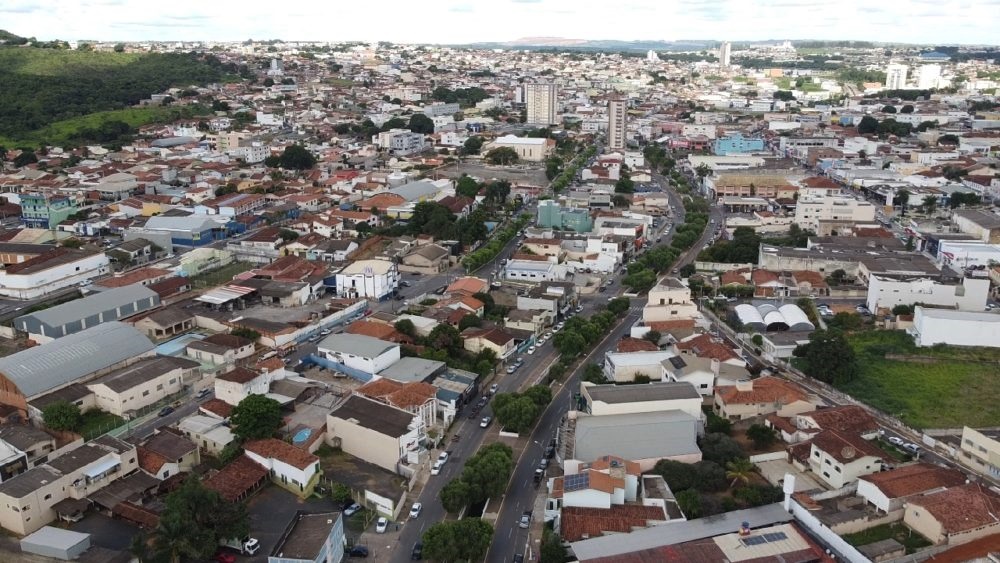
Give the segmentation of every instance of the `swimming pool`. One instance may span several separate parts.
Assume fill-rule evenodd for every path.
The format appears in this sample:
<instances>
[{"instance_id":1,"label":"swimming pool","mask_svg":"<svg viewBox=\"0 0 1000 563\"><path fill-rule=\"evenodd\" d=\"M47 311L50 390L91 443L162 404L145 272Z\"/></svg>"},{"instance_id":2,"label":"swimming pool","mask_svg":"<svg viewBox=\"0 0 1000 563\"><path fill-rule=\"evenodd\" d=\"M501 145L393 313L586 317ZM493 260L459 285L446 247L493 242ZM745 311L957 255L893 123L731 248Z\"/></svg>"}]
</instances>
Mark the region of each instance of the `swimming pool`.
<instances>
[{"instance_id":1,"label":"swimming pool","mask_svg":"<svg viewBox=\"0 0 1000 563\"><path fill-rule=\"evenodd\" d=\"M156 346L156 354L166 356L173 356L183 354L187 345L193 342L206 338L205 334L189 333L180 336Z\"/></svg>"},{"instance_id":2,"label":"swimming pool","mask_svg":"<svg viewBox=\"0 0 1000 563\"><path fill-rule=\"evenodd\" d=\"M313 429L307 428L303 428L297 432L293 437L293 444L301 444L307 441L311 435Z\"/></svg>"}]
</instances>

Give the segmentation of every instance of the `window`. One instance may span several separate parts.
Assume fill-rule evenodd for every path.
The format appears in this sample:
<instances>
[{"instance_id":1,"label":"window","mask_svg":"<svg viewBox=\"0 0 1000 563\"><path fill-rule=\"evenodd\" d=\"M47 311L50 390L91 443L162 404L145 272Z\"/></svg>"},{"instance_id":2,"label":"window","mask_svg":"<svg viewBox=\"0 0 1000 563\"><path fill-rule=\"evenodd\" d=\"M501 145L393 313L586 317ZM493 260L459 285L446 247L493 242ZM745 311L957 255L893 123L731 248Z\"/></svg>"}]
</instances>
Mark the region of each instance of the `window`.
<instances>
[{"instance_id":1,"label":"window","mask_svg":"<svg viewBox=\"0 0 1000 563\"><path fill-rule=\"evenodd\" d=\"M820 453L819 451L815 451L813 455L818 458L819 456L820 458Z\"/></svg>"},{"instance_id":2,"label":"window","mask_svg":"<svg viewBox=\"0 0 1000 563\"><path fill-rule=\"evenodd\" d=\"M46 494L43 498L43 500L48 500L50 499L52 495L50 494Z\"/></svg>"},{"instance_id":3,"label":"window","mask_svg":"<svg viewBox=\"0 0 1000 563\"><path fill-rule=\"evenodd\" d=\"M835 466L834 468L836 472L841 473L842 473L841 467L839 466Z\"/></svg>"},{"instance_id":4,"label":"window","mask_svg":"<svg viewBox=\"0 0 1000 563\"><path fill-rule=\"evenodd\" d=\"M149 395L149 390L145 390L147 391L143 391L142 396L144 397Z\"/></svg>"},{"instance_id":5,"label":"window","mask_svg":"<svg viewBox=\"0 0 1000 563\"><path fill-rule=\"evenodd\" d=\"M158 384L157 387L157 391L162 391L163 389L163 384Z\"/></svg>"}]
</instances>

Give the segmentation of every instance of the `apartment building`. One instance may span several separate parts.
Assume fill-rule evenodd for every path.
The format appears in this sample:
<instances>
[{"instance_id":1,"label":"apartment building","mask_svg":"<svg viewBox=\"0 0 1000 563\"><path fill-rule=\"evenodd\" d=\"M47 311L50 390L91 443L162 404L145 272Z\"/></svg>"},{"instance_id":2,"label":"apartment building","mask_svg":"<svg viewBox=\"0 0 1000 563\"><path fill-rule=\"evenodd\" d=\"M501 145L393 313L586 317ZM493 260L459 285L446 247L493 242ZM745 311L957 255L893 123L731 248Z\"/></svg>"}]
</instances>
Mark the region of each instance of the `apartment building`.
<instances>
[{"instance_id":1,"label":"apartment building","mask_svg":"<svg viewBox=\"0 0 1000 563\"><path fill-rule=\"evenodd\" d=\"M528 83L523 86L527 113L527 124L545 126L556 124L557 86L552 83Z\"/></svg>"},{"instance_id":2,"label":"apartment building","mask_svg":"<svg viewBox=\"0 0 1000 563\"><path fill-rule=\"evenodd\" d=\"M59 224L77 211L76 203L68 197L64 196L49 195L41 193L25 193L20 195L21 217L21 222L25 227L55 230Z\"/></svg>"},{"instance_id":3,"label":"apartment building","mask_svg":"<svg viewBox=\"0 0 1000 563\"><path fill-rule=\"evenodd\" d=\"M626 128L627 124L626 105L626 100L618 95L610 99L608 103L608 151L624 151L626 146Z\"/></svg>"},{"instance_id":4,"label":"apartment building","mask_svg":"<svg viewBox=\"0 0 1000 563\"><path fill-rule=\"evenodd\" d=\"M1000 441L972 428L964 427L960 447L960 461L965 465L980 474L995 479L1000 478Z\"/></svg>"},{"instance_id":5,"label":"apartment building","mask_svg":"<svg viewBox=\"0 0 1000 563\"><path fill-rule=\"evenodd\" d=\"M875 206L870 202L847 196L810 196L799 197L795 211L795 223L804 229L818 231L820 221L836 221L860 223L875 223Z\"/></svg>"}]
</instances>

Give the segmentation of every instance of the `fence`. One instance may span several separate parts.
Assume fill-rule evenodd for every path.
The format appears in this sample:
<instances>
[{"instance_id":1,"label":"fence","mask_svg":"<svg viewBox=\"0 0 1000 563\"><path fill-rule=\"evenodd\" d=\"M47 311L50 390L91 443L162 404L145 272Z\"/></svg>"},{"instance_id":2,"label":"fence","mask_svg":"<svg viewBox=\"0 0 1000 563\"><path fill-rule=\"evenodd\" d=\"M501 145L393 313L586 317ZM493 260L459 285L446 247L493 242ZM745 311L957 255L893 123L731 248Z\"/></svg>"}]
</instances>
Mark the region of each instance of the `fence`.
<instances>
[{"instance_id":1,"label":"fence","mask_svg":"<svg viewBox=\"0 0 1000 563\"><path fill-rule=\"evenodd\" d=\"M749 461L753 463L759 463L769 461L787 460L788 455L786 451L781 451L765 453L754 455L749 457Z\"/></svg>"}]
</instances>

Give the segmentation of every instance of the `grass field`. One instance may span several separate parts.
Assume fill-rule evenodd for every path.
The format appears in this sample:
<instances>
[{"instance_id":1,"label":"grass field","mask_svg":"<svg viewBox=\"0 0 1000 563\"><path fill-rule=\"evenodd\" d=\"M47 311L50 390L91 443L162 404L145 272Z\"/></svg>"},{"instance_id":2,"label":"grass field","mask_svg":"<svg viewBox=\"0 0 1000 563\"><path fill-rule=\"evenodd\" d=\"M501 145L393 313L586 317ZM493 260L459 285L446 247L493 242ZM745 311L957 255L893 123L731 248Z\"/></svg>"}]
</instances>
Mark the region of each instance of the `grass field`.
<instances>
[{"instance_id":1,"label":"grass field","mask_svg":"<svg viewBox=\"0 0 1000 563\"><path fill-rule=\"evenodd\" d=\"M16 49L0 49L0 63L8 72L44 76L64 76L68 67L78 70L101 70L112 69L133 63L142 58L143 54L138 53L91 52L83 51L21 48Z\"/></svg>"},{"instance_id":2,"label":"grass field","mask_svg":"<svg viewBox=\"0 0 1000 563\"><path fill-rule=\"evenodd\" d=\"M354 85L354 81L347 79L332 77L325 80L326 83L336 87L349 87Z\"/></svg>"},{"instance_id":3,"label":"grass field","mask_svg":"<svg viewBox=\"0 0 1000 563\"><path fill-rule=\"evenodd\" d=\"M853 381L839 386L841 390L917 428L951 428L965 425L976 427L1000 425L1000 388L996 384L1000 371L1000 350L981 348L964 348L944 346L917 348L903 331L867 331L853 334L849 338L861 368L861 375ZM887 355L920 356L904 359L886 359Z\"/></svg>"},{"instance_id":4,"label":"grass field","mask_svg":"<svg viewBox=\"0 0 1000 563\"><path fill-rule=\"evenodd\" d=\"M78 433L88 440L96 438L107 432L124 424L125 422L121 417L98 409L92 409L83 413L83 423Z\"/></svg>"},{"instance_id":5,"label":"grass field","mask_svg":"<svg viewBox=\"0 0 1000 563\"><path fill-rule=\"evenodd\" d=\"M52 123L44 128L33 131L15 139L0 137L0 146L13 147L25 145L32 146L43 144L65 145L83 129L97 129L104 123L111 121L122 121L135 128L154 123L166 123L177 119L189 117L204 112L202 106L157 107L130 108L97 112Z\"/></svg>"}]
</instances>

